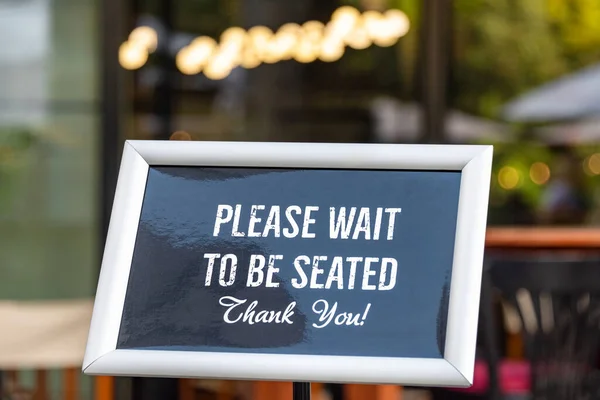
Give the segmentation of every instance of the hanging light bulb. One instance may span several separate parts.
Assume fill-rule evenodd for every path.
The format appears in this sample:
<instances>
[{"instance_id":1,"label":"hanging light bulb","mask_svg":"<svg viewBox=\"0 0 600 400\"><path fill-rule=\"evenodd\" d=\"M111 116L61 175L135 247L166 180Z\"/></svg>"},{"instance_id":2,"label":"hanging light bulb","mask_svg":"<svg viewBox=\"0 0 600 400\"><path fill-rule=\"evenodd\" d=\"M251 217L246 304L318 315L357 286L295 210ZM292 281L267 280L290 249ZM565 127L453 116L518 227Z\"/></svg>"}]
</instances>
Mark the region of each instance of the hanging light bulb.
<instances>
[{"instance_id":1,"label":"hanging light bulb","mask_svg":"<svg viewBox=\"0 0 600 400\"><path fill-rule=\"evenodd\" d=\"M370 39L377 45L381 47L386 47L391 46L398 42L397 29L393 26L394 22L390 19L387 18L382 14L376 11L368 11L363 14L362 18L364 23L364 26Z\"/></svg>"},{"instance_id":2,"label":"hanging light bulb","mask_svg":"<svg viewBox=\"0 0 600 400\"><path fill-rule=\"evenodd\" d=\"M361 20L347 36L346 35L345 41L347 45L355 49L360 50L368 48L372 43L372 42Z\"/></svg>"},{"instance_id":3,"label":"hanging light bulb","mask_svg":"<svg viewBox=\"0 0 600 400\"><path fill-rule=\"evenodd\" d=\"M230 27L221 34L220 39L221 44L228 43L235 43L243 45L248 38L248 34L243 28L239 27Z\"/></svg>"},{"instance_id":4,"label":"hanging light bulb","mask_svg":"<svg viewBox=\"0 0 600 400\"><path fill-rule=\"evenodd\" d=\"M294 59L299 62L304 63L309 63L315 61L318 57L319 53L319 49L311 41L306 39L307 38L302 38L298 43L295 49L294 55Z\"/></svg>"},{"instance_id":5,"label":"hanging light bulb","mask_svg":"<svg viewBox=\"0 0 600 400\"><path fill-rule=\"evenodd\" d=\"M377 36L371 38L374 44L380 47L388 47L393 45L397 43L398 39L389 25L390 25L388 21L384 20L380 29L378 32Z\"/></svg>"},{"instance_id":6,"label":"hanging light bulb","mask_svg":"<svg viewBox=\"0 0 600 400\"><path fill-rule=\"evenodd\" d=\"M331 17L331 20L328 24L328 30L334 35L340 38L344 38L353 30L355 26L358 22L360 18L360 12L356 8L349 6L343 6L334 11Z\"/></svg>"},{"instance_id":7,"label":"hanging light bulb","mask_svg":"<svg viewBox=\"0 0 600 400\"><path fill-rule=\"evenodd\" d=\"M323 41L320 51L319 56L319 60L326 62L333 62L339 60L343 55L345 51L345 46L343 42L335 37L327 38Z\"/></svg>"},{"instance_id":8,"label":"hanging light bulb","mask_svg":"<svg viewBox=\"0 0 600 400\"><path fill-rule=\"evenodd\" d=\"M182 64L186 65L185 69L189 71L198 71L192 73L198 73L208 62L212 55L217 50L217 45L215 40L206 36L202 36L193 40L182 52Z\"/></svg>"},{"instance_id":9,"label":"hanging light bulb","mask_svg":"<svg viewBox=\"0 0 600 400\"><path fill-rule=\"evenodd\" d=\"M148 52L146 48L140 45L136 45L136 44L129 41L125 41L119 48L119 62L122 67L128 70L135 70L141 68L147 62L148 58Z\"/></svg>"},{"instance_id":10,"label":"hanging light bulb","mask_svg":"<svg viewBox=\"0 0 600 400\"><path fill-rule=\"evenodd\" d=\"M184 74L189 75L193 75L198 74L201 70L203 65L195 60L190 47L184 47L177 53L175 59L178 70Z\"/></svg>"},{"instance_id":11,"label":"hanging light bulb","mask_svg":"<svg viewBox=\"0 0 600 400\"><path fill-rule=\"evenodd\" d=\"M362 16L363 25L367 33L371 39L378 37L381 33L385 19L382 13L372 10L363 13Z\"/></svg>"},{"instance_id":12,"label":"hanging light bulb","mask_svg":"<svg viewBox=\"0 0 600 400\"><path fill-rule=\"evenodd\" d=\"M302 32L305 37L314 42L320 41L324 35L324 31L325 27L323 23L315 20L310 20L312 21L308 21L302 25Z\"/></svg>"},{"instance_id":13,"label":"hanging light bulb","mask_svg":"<svg viewBox=\"0 0 600 400\"><path fill-rule=\"evenodd\" d=\"M384 12L384 17L390 25L389 24L390 35L399 38L407 34L410 29L410 21L406 14L400 10L395 9L391 9Z\"/></svg>"},{"instance_id":14,"label":"hanging light bulb","mask_svg":"<svg viewBox=\"0 0 600 400\"><path fill-rule=\"evenodd\" d=\"M225 54L221 53L217 53L209 62L206 66L203 71L206 77L212 80L220 80L225 78L231 73L233 66L231 61Z\"/></svg>"},{"instance_id":15,"label":"hanging light bulb","mask_svg":"<svg viewBox=\"0 0 600 400\"><path fill-rule=\"evenodd\" d=\"M277 32L275 36L270 42L269 53L274 54L281 60L288 60L292 58L296 44L302 31L301 27L298 24L291 23L287 24L284 24Z\"/></svg>"},{"instance_id":16,"label":"hanging light bulb","mask_svg":"<svg viewBox=\"0 0 600 400\"><path fill-rule=\"evenodd\" d=\"M213 38L206 36L201 36L196 38L190 43L188 47L192 48L196 51L200 53L209 55L214 51L217 46L216 42Z\"/></svg>"},{"instance_id":17,"label":"hanging light bulb","mask_svg":"<svg viewBox=\"0 0 600 400\"><path fill-rule=\"evenodd\" d=\"M146 50L146 51L151 53L155 51L157 47L158 43L158 36L156 31L152 27L146 26L139 26L132 31L129 36L129 41L135 45L143 46Z\"/></svg>"},{"instance_id":18,"label":"hanging light bulb","mask_svg":"<svg viewBox=\"0 0 600 400\"><path fill-rule=\"evenodd\" d=\"M279 28L277 32L278 33L286 32L291 34L298 35L302 29L301 26L295 23L286 23Z\"/></svg>"},{"instance_id":19,"label":"hanging light bulb","mask_svg":"<svg viewBox=\"0 0 600 400\"><path fill-rule=\"evenodd\" d=\"M284 52L282 48L279 44L276 37L273 37L268 43L265 50L262 53L262 62L269 64L273 64L278 62L282 60L282 57Z\"/></svg>"},{"instance_id":20,"label":"hanging light bulb","mask_svg":"<svg viewBox=\"0 0 600 400\"><path fill-rule=\"evenodd\" d=\"M249 41L258 57L262 59L264 54L268 49L269 43L273 36L273 32L268 28L264 26L255 26L248 31Z\"/></svg>"},{"instance_id":21,"label":"hanging light bulb","mask_svg":"<svg viewBox=\"0 0 600 400\"><path fill-rule=\"evenodd\" d=\"M241 63L242 54L244 47L241 43L237 43L232 41L230 42L226 42L221 44L218 49L218 53L222 57L228 59L233 68L237 66Z\"/></svg>"},{"instance_id":22,"label":"hanging light bulb","mask_svg":"<svg viewBox=\"0 0 600 400\"><path fill-rule=\"evenodd\" d=\"M324 24L318 21L309 21L302 25L302 40L308 42L304 45L306 49L300 50L306 53L303 55L298 56L302 59L306 58L309 59L316 60L319 56L320 51L324 40L325 28ZM309 46L313 46L311 50L309 50Z\"/></svg>"},{"instance_id":23,"label":"hanging light bulb","mask_svg":"<svg viewBox=\"0 0 600 400\"><path fill-rule=\"evenodd\" d=\"M258 56L254 51L253 47L248 47L243 50L243 51L241 59L241 66L246 69L252 69L257 67L261 64L261 60Z\"/></svg>"},{"instance_id":24,"label":"hanging light bulb","mask_svg":"<svg viewBox=\"0 0 600 400\"><path fill-rule=\"evenodd\" d=\"M356 21L360 15L360 12L355 8L351 6L341 6L332 13L331 18L332 21Z\"/></svg>"},{"instance_id":25,"label":"hanging light bulb","mask_svg":"<svg viewBox=\"0 0 600 400\"><path fill-rule=\"evenodd\" d=\"M209 63L205 69L203 71L206 77L212 80L221 80L225 78L230 74L231 70L229 70L213 64L214 63Z\"/></svg>"}]
</instances>

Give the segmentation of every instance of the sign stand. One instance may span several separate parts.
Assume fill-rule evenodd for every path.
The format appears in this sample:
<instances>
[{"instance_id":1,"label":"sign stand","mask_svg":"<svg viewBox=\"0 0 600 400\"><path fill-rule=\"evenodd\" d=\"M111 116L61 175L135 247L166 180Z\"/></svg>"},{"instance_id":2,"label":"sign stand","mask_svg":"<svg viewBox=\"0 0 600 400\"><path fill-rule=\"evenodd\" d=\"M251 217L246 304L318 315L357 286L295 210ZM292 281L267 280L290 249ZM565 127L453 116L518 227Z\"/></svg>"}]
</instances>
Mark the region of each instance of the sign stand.
<instances>
[{"instance_id":1,"label":"sign stand","mask_svg":"<svg viewBox=\"0 0 600 400\"><path fill-rule=\"evenodd\" d=\"M310 400L311 398L311 384L308 382L293 382L293 400Z\"/></svg>"},{"instance_id":2,"label":"sign stand","mask_svg":"<svg viewBox=\"0 0 600 400\"><path fill-rule=\"evenodd\" d=\"M472 386L487 213L493 151L492 146L329 143L224 142L189 142L189 135L179 132L169 140L132 140L125 143L82 369L85 374L161 378L276 381L289 383L272 387L298 400L310 400L312 382L343 382L349 384L460 387ZM257 393L269 392L270 386L257 385Z\"/></svg>"}]
</instances>

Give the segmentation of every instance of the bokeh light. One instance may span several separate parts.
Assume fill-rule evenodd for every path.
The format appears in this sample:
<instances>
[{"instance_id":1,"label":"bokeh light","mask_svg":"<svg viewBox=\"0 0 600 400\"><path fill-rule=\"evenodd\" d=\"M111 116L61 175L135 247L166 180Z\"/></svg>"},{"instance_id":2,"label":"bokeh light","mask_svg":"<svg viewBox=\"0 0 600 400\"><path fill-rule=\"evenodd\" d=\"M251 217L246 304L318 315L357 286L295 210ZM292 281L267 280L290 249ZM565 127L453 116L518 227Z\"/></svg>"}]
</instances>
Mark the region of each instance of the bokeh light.
<instances>
[{"instance_id":1,"label":"bokeh light","mask_svg":"<svg viewBox=\"0 0 600 400\"><path fill-rule=\"evenodd\" d=\"M127 41L120 45L119 51L119 62L121 66L125 69L130 70L135 70L141 68L147 62L149 54L146 48L140 45L137 45L133 42Z\"/></svg>"},{"instance_id":2,"label":"bokeh light","mask_svg":"<svg viewBox=\"0 0 600 400\"><path fill-rule=\"evenodd\" d=\"M128 41L134 45L143 47L147 52L151 53L155 51L157 47L158 43L158 36L156 31L152 28L148 26L140 26L133 29L129 36Z\"/></svg>"},{"instance_id":3,"label":"bokeh light","mask_svg":"<svg viewBox=\"0 0 600 400\"><path fill-rule=\"evenodd\" d=\"M277 32L274 38L271 40L269 48L269 55L276 54L282 60L288 60L292 58L302 30L298 24L290 23L288 24L284 24Z\"/></svg>"},{"instance_id":4,"label":"bokeh light","mask_svg":"<svg viewBox=\"0 0 600 400\"><path fill-rule=\"evenodd\" d=\"M215 40L207 36L202 36L193 40L188 47L190 48L190 56L193 56L194 60L193 62L201 63L201 66L205 65L216 50L218 46Z\"/></svg>"},{"instance_id":5,"label":"bokeh light","mask_svg":"<svg viewBox=\"0 0 600 400\"><path fill-rule=\"evenodd\" d=\"M382 30L384 30L385 24L387 22L384 18L383 14L373 10L363 12L362 17L362 22L365 29L367 33L371 39L378 37L381 35Z\"/></svg>"},{"instance_id":6,"label":"bokeh light","mask_svg":"<svg viewBox=\"0 0 600 400\"><path fill-rule=\"evenodd\" d=\"M204 48L210 51L213 51L217 46L217 42L212 38L208 36L201 36L196 38L190 43L189 47L200 48Z\"/></svg>"},{"instance_id":7,"label":"bokeh light","mask_svg":"<svg viewBox=\"0 0 600 400\"><path fill-rule=\"evenodd\" d=\"M311 41L305 38L301 38L297 45L295 49L294 56L295 60L301 63L309 63L314 61L318 58L319 54L319 48Z\"/></svg>"},{"instance_id":8,"label":"bokeh light","mask_svg":"<svg viewBox=\"0 0 600 400\"><path fill-rule=\"evenodd\" d=\"M202 65L205 65L216 50L217 48L217 44L212 38L204 36L196 39L188 46L190 50L190 54L193 58L193 61Z\"/></svg>"},{"instance_id":9,"label":"bokeh light","mask_svg":"<svg viewBox=\"0 0 600 400\"><path fill-rule=\"evenodd\" d=\"M261 64L261 60L260 59L253 49L254 48L247 48L242 52L241 66L246 69L252 69L257 67Z\"/></svg>"},{"instance_id":10,"label":"bokeh light","mask_svg":"<svg viewBox=\"0 0 600 400\"><path fill-rule=\"evenodd\" d=\"M184 74L197 74L204 70L211 79L222 79L230 73L232 69L240 65L247 69L255 68L264 63L270 64L292 59L302 63L310 63L319 59L325 62L334 62L343 57L347 46L359 50L365 49L373 44L383 47L393 46L409 29L410 24L406 14L399 10L389 10L384 13L370 10L361 14L355 7L343 6L333 12L330 21L325 24L321 21L311 20L301 25L294 23L283 24L276 32L262 25L252 27L248 31L238 26L228 28L220 34L219 43L209 36L200 36L178 52L175 61L178 68ZM156 31L150 27L142 26L133 30L130 35L130 40L122 45L119 54L121 65L128 69L138 69L146 63L150 52L156 49L158 42Z\"/></svg>"},{"instance_id":11,"label":"bokeh light","mask_svg":"<svg viewBox=\"0 0 600 400\"><path fill-rule=\"evenodd\" d=\"M185 47L178 52L176 56L176 65L180 72L187 75L191 75L198 74L202 68L202 63L194 62L194 58L192 54L192 49L189 47Z\"/></svg>"},{"instance_id":12,"label":"bokeh light","mask_svg":"<svg viewBox=\"0 0 600 400\"><path fill-rule=\"evenodd\" d=\"M232 68L236 67L241 64L244 47L243 45L232 42L227 43L222 43L218 50L219 56L227 59ZM214 57L218 57L215 54Z\"/></svg>"},{"instance_id":13,"label":"bokeh light","mask_svg":"<svg viewBox=\"0 0 600 400\"><path fill-rule=\"evenodd\" d=\"M314 42L318 42L322 40L324 34L325 26L322 22L313 20L308 21L302 25L302 32L303 36L309 40Z\"/></svg>"},{"instance_id":14,"label":"bokeh light","mask_svg":"<svg viewBox=\"0 0 600 400\"><path fill-rule=\"evenodd\" d=\"M276 35L269 40L266 46L266 48L262 53L262 62L269 64L273 64L278 62L282 60L288 50L289 43L287 44L279 40L281 38Z\"/></svg>"},{"instance_id":15,"label":"bokeh light","mask_svg":"<svg viewBox=\"0 0 600 400\"><path fill-rule=\"evenodd\" d=\"M551 174L549 166L545 163L541 162L536 162L531 165L529 173L530 178L535 184L542 185L548 182L550 178Z\"/></svg>"},{"instance_id":16,"label":"bokeh light","mask_svg":"<svg viewBox=\"0 0 600 400\"><path fill-rule=\"evenodd\" d=\"M599 153L595 153L585 159L584 164L584 168L586 172L590 175L600 175L600 155Z\"/></svg>"},{"instance_id":17,"label":"bokeh light","mask_svg":"<svg viewBox=\"0 0 600 400\"><path fill-rule=\"evenodd\" d=\"M366 49L372 44L372 40L370 38L364 25L361 22L355 26L355 27L345 38L346 44L352 48L358 50Z\"/></svg>"},{"instance_id":18,"label":"bokeh light","mask_svg":"<svg viewBox=\"0 0 600 400\"><path fill-rule=\"evenodd\" d=\"M268 51L270 41L274 35L272 31L268 28L264 26L255 26L248 31L249 41L250 45L254 48L254 51L261 60L263 59L263 55Z\"/></svg>"},{"instance_id":19,"label":"bokeh light","mask_svg":"<svg viewBox=\"0 0 600 400\"><path fill-rule=\"evenodd\" d=\"M381 20L377 21L376 27L370 29L369 34L372 40L377 46L382 47L388 47L393 45L397 43L399 38L397 37L394 26L393 27L393 22L386 18L382 18Z\"/></svg>"},{"instance_id":20,"label":"bokeh light","mask_svg":"<svg viewBox=\"0 0 600 400\"><path fill-rule=\"evenodd\" d=\"M300 25L296 23L286 23L279 28L278 33L281 32L287 32L296 35L298 35L302 29Z\"/></svg>"},{"instance_id":21,"label":"bokeh light","mask_svg":"<svg viewBox=\"0 0 600 400\"><path fill-rule=\"evenodd\" d=\"M231 72L234 65L234 61L229 57L227 53L219 52L214 56L206 66L203 71L206 77L212 80L221 80L227 77Z\"/></svg>"},{"instance_id":22,"label":"bokeh light","mask_svg":"<svg viewBox=\"0 0 600 400\"><path fill-rule=\"evenodd\" d=\"M328 25L328 29L336 36L340 38L344 38L354 29L356 25L359 21L361 16L360 12L356 8L349 6L343 6L334 11L331 17L331 21Z\"/></svg>"},{"instance_id":23,"label":"bokeh light","mask_svg":"<svg viewBox=\"0 0 600 400\"><path fill-rule=\"evenodd\" d=\"M519 171L513 167L509 166L505 166L499 171L498 176L498 182L500 186L504 189L509 190L516 188L519 184L521 179Z\"/></svg>"},{"instance_id":24,"label":"bokeh light","mask_svg":"<svg viewBox=\"0 0 600 400\"><path fill-rule=\"evenodd\" d=\"M223 45L223 43L235 43L243 46L248 38L248 34L243 28L239 27L230 27L223 32L220 37L220 41Z\"/></svg>"},{"instance_id":25,"label":"bokeh light","mask_svg":"<svg viewBox=\"0 0 600 400\"><path fill-rule=\"evenodd\" d=\"M181 72L187 75L191 75L198 74L209 62L217 49L217 44L215 40L207 36L200 36L192 41L189 45L181 49L176 56L176 66Z\"/></svg>"},{"instance_id":26,"label":"bokeh light","mask_svg":"<svg viewBox=\"0 0 600 400\"><path fill-rule=\"evenodd\" d=\"M395 37L399 38L407 34L410 29L410 21L408 17L405 13L400 10L396 9L389 9L384 14L385 19L388 21L391 30L390 34Z\"/></svg>"},{"instance_id":27,"label":"bokeh light","mask_svg":"<svg viewBox=\"0 0 600 400\"><path fill-rule=\"evenodd\" d=\"M333 62L338 60L342 57L345 52L345 48L344 43L336 38L326 38L323 42L320 49L319 60L326 62Z\"/></svg>"}]
</instances>

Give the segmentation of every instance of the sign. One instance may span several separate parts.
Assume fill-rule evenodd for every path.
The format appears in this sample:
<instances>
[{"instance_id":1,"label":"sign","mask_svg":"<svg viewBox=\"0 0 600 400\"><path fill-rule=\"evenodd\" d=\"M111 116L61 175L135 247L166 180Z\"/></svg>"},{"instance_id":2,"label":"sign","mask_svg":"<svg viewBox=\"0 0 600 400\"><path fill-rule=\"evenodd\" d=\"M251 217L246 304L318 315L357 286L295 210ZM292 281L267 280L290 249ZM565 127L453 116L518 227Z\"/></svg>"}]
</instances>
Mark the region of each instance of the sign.
<instances>
[{"instance_id":1,"label":"sign","mask_svg":"<svg viewBox=\"0 0 600 400\"><path fill-rule=\"evenodd\" d=\"M125 146L84 365L85 373L95 374L372 383L394 383L412 385L468 386L472 382L492 150L490 146L450 146L148 141L128 141Z\"/></svg>"}]
</instances>

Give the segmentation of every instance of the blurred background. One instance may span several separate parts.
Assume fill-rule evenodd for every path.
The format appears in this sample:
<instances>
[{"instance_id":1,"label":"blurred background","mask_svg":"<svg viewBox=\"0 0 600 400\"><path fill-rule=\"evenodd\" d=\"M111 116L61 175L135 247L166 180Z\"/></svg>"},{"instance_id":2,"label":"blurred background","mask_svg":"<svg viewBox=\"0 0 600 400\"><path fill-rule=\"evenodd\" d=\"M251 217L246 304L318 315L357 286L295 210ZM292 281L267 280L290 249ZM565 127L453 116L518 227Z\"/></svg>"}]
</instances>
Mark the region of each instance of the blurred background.
<instances>
[{"instance_id":1,"label":"blurred background","mask_svg":"<svg viewBox=\"0 0 600 400\"><path fill-rule=\"evenodd\" d=\"M288 399L289 384L90 378L79 373L123 142L127 139L167 139L175 133L186 133L196 140L495 144L495 153L490 202L487 265L482 308L477 388L468 392L387 387L319 385L314 388L317 399L484 398L600 398L590 376L597 367L598 309L594 293L600 289L598 254L600 243L600 141L600 1L591 0L0 0L0 117L0 348L1 392L8 398L62 399L197 398Z\"/></svg>"}]
</instances>

